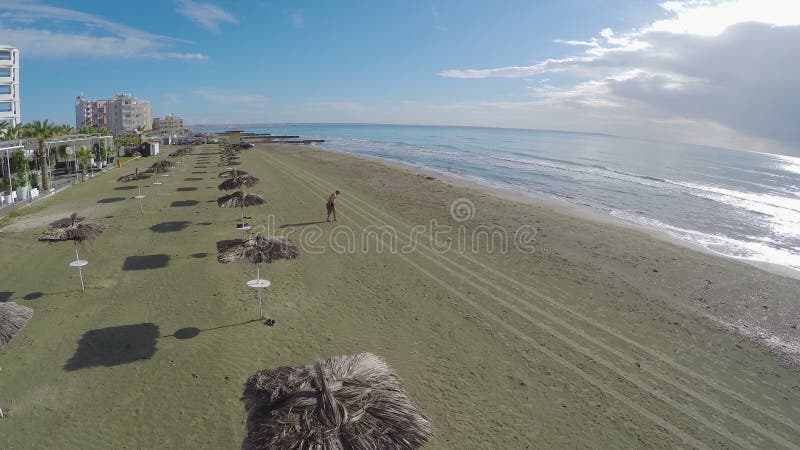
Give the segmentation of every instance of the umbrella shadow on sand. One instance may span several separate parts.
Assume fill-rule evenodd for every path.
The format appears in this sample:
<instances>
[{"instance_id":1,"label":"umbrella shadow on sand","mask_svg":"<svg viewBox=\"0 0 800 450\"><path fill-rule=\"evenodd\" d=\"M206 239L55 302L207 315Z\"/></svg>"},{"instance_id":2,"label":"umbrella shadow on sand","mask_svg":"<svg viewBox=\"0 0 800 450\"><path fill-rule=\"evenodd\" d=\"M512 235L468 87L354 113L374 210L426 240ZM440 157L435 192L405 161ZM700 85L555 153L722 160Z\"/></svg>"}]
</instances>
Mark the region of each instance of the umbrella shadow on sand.
<instances>
[{"instance_id":1,"label":"umbrella shadow on sand","mask_svg":"<svg viewBox=\"0 0 800 450\"><path fill-rule=\"evenodd\" d=\"M64 370L72 371L95 366L111 367L150 358L156 353L156 340L159 334L159 327L152 323L140 323L142 324L127 325L90 330L83 335L78 343L78 348L75 354L65 363Z\"/></svg>"},{"instance_id":2,"label":"umbrella shadow on sand","mask_svg":"<svg viewBox=\"0 0 800 450\"><path fill-rule=\"evenodd\" d=\"M64 291L58 292L44 293L40 291L32 292L20 297L15 298L10 300L24 300L29 301L38 299L44 296L61 295L69 294L73 293L82 292L79 288L74 290ZM0 302L2 302L10 299L9 297L4 301L3 296L4 292L0 292Z\"/></svg>"},{"instance_id":3,"label":"umbrella shadow on sand","mask_svg":"<svg viewBox=\"0 0 800 450\"><path fill-rule=\"evenodd\" d=\"M170 205L170 207L188 207L195 206L199 204L199 201L195 200L180 200L178 201L173 201Z\"/></svg>"},{"instance_id":4,"label":"umbrella shadow on sand","mask_svg":"<svg viewBox=\"0 0 800 450\"><path fill-rule=\"evenodd\" d=\"M126 200L125 199L124 197L108 197L110 198L106 198L98 200L97 203L103 204L114 203L122 201Z\"/></svg>"},{"instance_id":5,"label":"umbrella shadow on sand","mask_svg":"<svg viewBox=\"0 0 800 450\"><path fill-rule=\"evenodd\" d=\"M150 227L150 231L157 233L162 233L177 232L185 230L193 222L187 221L169 221L156 224Z\"/></svg>"},{"instance_id":6,"label":"umbrella shadow on sand","mask_svg":"<svg viewBox=\"0 0 800 450\"><path fill-rule=\"evenodd\" d=\"M152 255L128 256L124 261L122 269L124 271L132 271L156 269L164 268L168 266L170 258L170 256L165 254L156 254Z\"/></svg>"},{"instance_id":7,"label":"umbrella shadow on sand","mask_svg":"<svg viewBox=\"0 0 800 450\"><path fill-rule=\"evenodd\" d=\"M201 329L194 327L187 327L177 330L171 335L163 336L159 336L158 339L173 338L180 340L184 340L193 338L197 336L201 333L211 331L245 325L255 322L260 322L259 318L233 324L222 325L205 329Z\"/></svg>"},{"instance_id":8,"label":"umbrella shadow on sand","mask_svg":"<svg viewBox=\"0 0 800 450\"><path fill-rule=\"evenodd\" d=\"M189 255L175 256L173 257L176 259L201 259L206 258L210 255L209 254L208 252L197 252L199 253L194 253Z\"/></svg>"}]
</instances>

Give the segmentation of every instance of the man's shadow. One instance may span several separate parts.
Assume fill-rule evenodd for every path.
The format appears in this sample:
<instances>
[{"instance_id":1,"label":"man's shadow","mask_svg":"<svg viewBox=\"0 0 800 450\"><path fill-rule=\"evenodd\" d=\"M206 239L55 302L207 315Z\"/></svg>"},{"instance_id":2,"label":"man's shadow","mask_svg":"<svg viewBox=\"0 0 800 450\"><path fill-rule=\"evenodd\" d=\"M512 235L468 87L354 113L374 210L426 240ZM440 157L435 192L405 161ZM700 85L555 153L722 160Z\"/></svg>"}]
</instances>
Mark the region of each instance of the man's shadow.
<instances>
[{"instance_id":1,"label":"man's shadow","mask_svg":"<svg viewBox=\"0 0 800 450\"><path fill-rule=\"evenodd\" d=\"M298 227L313 225L318 224L326 223L326 221L316 221L314 222L296 223L288 224L284 224L279 227L279 228Z\"/></svg>"}]
</instances>

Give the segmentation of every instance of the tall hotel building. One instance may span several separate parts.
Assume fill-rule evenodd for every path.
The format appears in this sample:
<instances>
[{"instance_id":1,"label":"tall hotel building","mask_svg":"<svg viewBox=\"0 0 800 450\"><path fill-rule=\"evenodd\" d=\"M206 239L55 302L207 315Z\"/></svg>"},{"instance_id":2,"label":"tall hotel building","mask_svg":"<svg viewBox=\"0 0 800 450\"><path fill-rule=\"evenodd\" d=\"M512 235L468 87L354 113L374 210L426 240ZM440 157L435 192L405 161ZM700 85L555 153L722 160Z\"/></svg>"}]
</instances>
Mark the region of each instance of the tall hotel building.
<instances>
[{"instance_id":1,"label":"tall hotel building","mask_svg":"<svg viewBox=\"0 0 800 450\"><path fill-rule=\"evenodd\" d=\"M0 45L0 122L4 121L13 126L19 125L21 121L20 108L19 85L19 53L18 49L8 46Z\"/></svg>"}]
</instances>

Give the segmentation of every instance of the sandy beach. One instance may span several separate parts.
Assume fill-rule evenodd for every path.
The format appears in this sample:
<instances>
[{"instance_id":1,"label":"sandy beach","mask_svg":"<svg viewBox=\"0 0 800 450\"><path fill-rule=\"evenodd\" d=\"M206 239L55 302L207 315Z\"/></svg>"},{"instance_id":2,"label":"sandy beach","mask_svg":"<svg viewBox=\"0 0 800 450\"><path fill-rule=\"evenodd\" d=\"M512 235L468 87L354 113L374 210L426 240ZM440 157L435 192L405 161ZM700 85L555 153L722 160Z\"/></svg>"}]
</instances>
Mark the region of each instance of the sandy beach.
<instances>
[{"instance_id":1,"label":"sandy beach","mask_svg":"<svg viewBox=\"0 0 800 450\"><path fill-rule=\"evenodd\" d=\"M8 415L0 421L0 448L239 448L244 434L245 412L239 399L245 379L258 370L345 354L372 352L384 357L403 380L407 393L433 421L436 436L429 448L484 449L565 448L795 448L800 446L800 332L799 281L670 243L640 231L575 215L545 203L522 202L424 173L306 146L262 143L242 152L242 169L262 179L251 191L265 196L267 204L244 212L259 233L288 235L302 250L299 259L262 266L261 273L273 283L266 294L265 313L277 323L270 328L259 321L255 293L244 284L256 274L250 265L217 263L215 242L238 237L239 210L217 208L217 145L200 146L163 183L158 197L150 181L143 181L143 214L134 198L136 183L117 183L116 177L147 167L155 158L142 158L59 193L0 231L0 301L14 301L35 309L34 317L0 354L0 406ZM74 213L109 226L104 236L83 246L87 290L81 293L75 270L66 266L75 256L71 243L43 244L35 240L52 223ZM338 222L325 223L325 198L339 189Z\"/></svg>"}]
</instances>

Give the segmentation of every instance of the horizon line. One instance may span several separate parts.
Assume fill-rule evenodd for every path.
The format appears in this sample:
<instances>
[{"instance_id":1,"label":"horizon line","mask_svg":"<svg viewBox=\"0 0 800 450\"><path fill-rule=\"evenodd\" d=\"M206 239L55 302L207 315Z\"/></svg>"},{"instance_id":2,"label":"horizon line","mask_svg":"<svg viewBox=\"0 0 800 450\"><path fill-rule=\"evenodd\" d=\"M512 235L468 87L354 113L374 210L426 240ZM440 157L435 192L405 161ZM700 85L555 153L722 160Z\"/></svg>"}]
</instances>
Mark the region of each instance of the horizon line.
<instances>
[{"instance_id":1,"label":"horizon line","mask_svg":"<svg viewBox=\"0 0 800 450\"><path fill-rule=\"evenodd\" d=\"M295 126L300 125L304 126L323 125L376 126L428 127L443 128L471 128L528 131L563 133L593 135L624 138L623 136L607 133L552 129L532 128L508 127L476 125L456 125L434 124L413 124L391 123L349 122L287 122L257 123L208 123L192 124L186 125L186 128L199 127L210 127L219 128L234 127L245 128L277 126Z\"/></svg>"}]
</instances>

